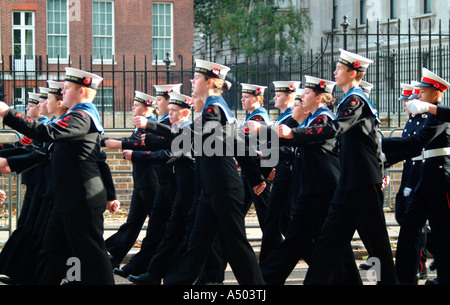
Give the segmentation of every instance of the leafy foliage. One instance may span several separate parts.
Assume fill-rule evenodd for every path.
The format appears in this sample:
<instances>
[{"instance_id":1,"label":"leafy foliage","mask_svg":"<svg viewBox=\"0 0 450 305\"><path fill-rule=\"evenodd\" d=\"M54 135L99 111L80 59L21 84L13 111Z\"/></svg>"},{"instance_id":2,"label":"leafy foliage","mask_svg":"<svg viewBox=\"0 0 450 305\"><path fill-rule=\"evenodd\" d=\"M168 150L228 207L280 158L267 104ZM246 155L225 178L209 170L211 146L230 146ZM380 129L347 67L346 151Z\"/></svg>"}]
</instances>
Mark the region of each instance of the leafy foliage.
<instances>
[{"instance_id":1,"label":"leafy foliage","mask_svg":"<svg viewBox=\"0 0 450 305\"><path fill-rule=\"evenodd\" d=\"M273 5L274 1L266 0L194 0L195 26L199 29L217 45L228 42L230 47L239 53L250 57L254 55L273 55L277 53L287 55L297 54L302 51L304 43L303 37L308 33L311 27L311 22L308 16L299 8L292 4L291 0L285 8L279 8ZM278 0L284 2L287 0Z\"/></svg>"}]
</instances>

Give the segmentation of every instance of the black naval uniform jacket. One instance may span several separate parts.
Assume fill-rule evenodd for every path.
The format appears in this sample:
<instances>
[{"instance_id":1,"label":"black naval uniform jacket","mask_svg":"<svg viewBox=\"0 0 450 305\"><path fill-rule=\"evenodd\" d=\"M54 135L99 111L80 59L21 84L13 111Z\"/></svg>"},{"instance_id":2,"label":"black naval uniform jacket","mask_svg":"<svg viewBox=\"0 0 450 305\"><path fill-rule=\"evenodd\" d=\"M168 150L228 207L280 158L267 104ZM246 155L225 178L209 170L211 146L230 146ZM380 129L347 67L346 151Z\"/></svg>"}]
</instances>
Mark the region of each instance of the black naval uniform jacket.
<instances>
[{"instance_id":1,"label":"black naval uniform jacket","mask_svg":"<svg viewBox=\"0 0 450 305\"><path fill-rule=\"evenodd\" d=\"M100 142L100 134L90 116L83 111L73 111L63 116L53 124L46 125L30 118L14 109L10 109L5 116L3 121L7 125L21 133L40 142L53 142L53 150L50 162L51 166L55 193L54 195L56 212L68 212L96 208L102 206L106 207L107 195L98 163L102 158Z\"/></svg>"},{"instance_id":2,"label":"black naval uniform jacket","mask_svg":"<svg viewBox=\"0 0 450 305\"><path fill-rule=\"evenodd\" d=\"M406 138L397 137L395 138L385 138L382 143L383 151L388 158L390 152L401 152L404 159L418 156L418 152L434 149L450 147L450 125L446 122L439 120L436 115L428 114L422 129L414 135ZM421 177L416 188L420 187L428 189L428 187L436 188L440 186L442 191L450 190L450 155L427 158L421 164Z\"/></svg>"},{"instance_id":3,"label":"black naval uniform jacket","mask_svg":"<svg viewBox=\"0 0 450 305\"><path fill-rule=\"evenodd\" d=\"M412 160L412 157L407 156L404 151L393 151L389 152L384 152L387 160L387 165L390 166L400 161L404 161L403 165L402 176L401 182L397 193L403 196L403 191L405 187L413 189L416 185L419 179L420 172L421 160ZM416 135L423 127L425 120L428 116L428 114L420 114L416 115L410 115L408 120L406 123L402 132L402 138L407 138ZM422 149L419 147L417 147L413 150L408 152L408 154L416 154L413 157L419 157L421 153ZM382 143L386 143L384 139Z\"/></svg>"},{"instance_id":4,"label":"black naval uniform jacket","mask_svg":"<svg viewBox=\"0 0 450 305\"><path fill-rule=\"evenodd\" d=\"M293 134L295 141L301 145L309 145L321 142L328 139L337 138L334 144L339 150L340 174L337 188L346 191L365 186L382 183L382 167L380 143L376 119L369 106L359 95L349 95L340 105L337 111L335 119L323 125L312 126L293 129Z\"/></svg>"},{"instance_id":5,"label":"black naval uniform jacket","mask_svg":"<svg viewBox=\"0 0 450 305\"><path fill-rule=\"evenodd\" d=\"M437 119L442 121L449 122L450 122L450 107L442 105L437 105L437 109L436 114Z\"/></svg>"},{"instance_id":6,"label":"black naval uniform jacket","mask_svg":"<svg viewBox=\"0 0 450 305\"><path fill-rule=\"evenodd\" d=\"M153 164L136 164L134 161L132 164L133 169L133 173L134 189L141 189L158 186L159 181L157 173L156 168ZM125 138L115 139L121 141L122 141L122 145L128 145L126 143L142 143L141 136L146 131L137 127L130 136ZM122 149L128 149L128 147L126 148L122 147ZM102 142L102 146L104 146L103 141ZM104 140L108 140L105 137Z\"/></svg>"},{"instance_id":7,"label":"black naval uniform jacket","mask_svg":"<svg viewBox=\"0 0 450 305\"><path fill-rule=\"evenodd\" d=\"M299 174L300 193L307 195L311 195L333 190L336 188L339 175L339 163L338 154L333 144L335 139L328 139L320 142L302 146L299 147L301 157L299 159L301 170ZM308 125L312 127L329 123L332 119L326 115L319 115Z\"/></svg>"},{"instance_id":8,"label":"black naval uniform jacket","mask_svg":"<svg viewBox=\"0 0 450 305\"><path fill-rule=\"evenodd\" d=\"M201 155L195 155L196 173L196 181L198 181L197 188L201 188L205 194L210 194L214 192L223 192L230 189L243 187L242 180L238 174L233 156L225 155L226 144L224 144L224 156L206 156L204 150ZM196 138L194 137L201 137L202 143L209 137L213 137L211 129L204 126L209 122L217 122L223 126L227 125L227 118L224 112L219 106L213 104L206 107L203 111L201 116L196 119L193 123L180 130L173 129L168 126L163 126L154 122L149 121L147 127L147 131L172 139L181 134L182 130L189 130L193 142ZM244 172L249 179L251 185L255 186L264 181L264 175L260 171L259 165L256 157L240 156L235 157ZM201 125L202 128L195 127ZM233 145L236 145L236 141L234 141ZM267 175L270 171L271 170L267 170ZM201 134L197 134L200 130Z\"/></svg>"}]
</instances>

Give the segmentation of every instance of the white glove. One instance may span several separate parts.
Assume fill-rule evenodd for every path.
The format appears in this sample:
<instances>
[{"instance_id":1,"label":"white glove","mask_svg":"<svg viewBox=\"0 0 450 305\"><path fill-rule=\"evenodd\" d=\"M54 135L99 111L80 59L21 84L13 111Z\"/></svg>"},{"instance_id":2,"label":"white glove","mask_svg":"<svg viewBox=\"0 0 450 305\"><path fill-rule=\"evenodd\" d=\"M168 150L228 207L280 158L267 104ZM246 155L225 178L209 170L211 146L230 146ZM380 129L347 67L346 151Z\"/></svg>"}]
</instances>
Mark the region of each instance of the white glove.
<instances>
[{"instance_id":1,"label":"white glove","mask_svg":"<svg viewBox=\"0 0 450 305\"><path fill-rule=\"evenodd\" d=\"M382 162L387 162L387 159L385 153L382 152L381 155Z\"/></svg>"},{"instance_id":2,"label":"white glove","mask_svg":"<svg viewBox=\"0 0 450 305\"><path fill-rule=\"evenodd\" d=\"M412 100L405 103L406 106L411 113L415 115L415 114L424 113L429 111L429 103L418 100Z\"/></svg>"},{"instance_id":3,"label":"white glove","mask_svg":"<svg viewBox=\"0 0 450 305\"><path fill-rule=\"evenodd\" d=\"M403 193L404 197L408 197L410 194L412 190L411 188L405 187L403 191Z\"/></svg>"}]
</instances>

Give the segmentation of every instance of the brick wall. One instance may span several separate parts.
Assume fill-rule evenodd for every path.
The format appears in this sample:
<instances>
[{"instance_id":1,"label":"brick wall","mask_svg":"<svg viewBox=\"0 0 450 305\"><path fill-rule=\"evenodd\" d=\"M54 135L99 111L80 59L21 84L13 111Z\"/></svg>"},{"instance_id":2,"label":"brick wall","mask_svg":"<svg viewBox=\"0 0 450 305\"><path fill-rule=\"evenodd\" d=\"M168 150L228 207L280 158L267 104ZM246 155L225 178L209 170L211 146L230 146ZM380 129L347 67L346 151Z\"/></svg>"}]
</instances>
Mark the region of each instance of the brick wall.
<instances>
[{"instance_id":1,"label":"brick wall","mask_svg":"<svg viewBox=\"0 0 450 305\"><path fill-rule=\"evenodd\" d=\"M154 1L142 0L131 0L127 1L114 1L115 43L115 53L117 65L123 65L122 59L123 55L131 56L136 55L136 66L139 71L144 69L146 54L148 67L150 70L152 51L152 2L173 2L174 50L173 58L176 65L181 64L178 55L184 56L184 65L191 66L191 46L193 42L193 31L194 23L193 0L173 0L169 1L163 0ZM8 56L12 54L12 11L35 11L35 55L46 55L46 33L47 25L46 14L47 0L15 0L13 1L0 1L1 26L1 54ZM74 2L80 11L79 18L74 18L69 24L70 51L72 66L79 67L81 54L82 69L88 69L92 50L92 0L80 0ZM135 65L132 59L125 62L129 65ZM103 67L106 70L111 69L111 65Z\"/></svg>"}]
</instances>

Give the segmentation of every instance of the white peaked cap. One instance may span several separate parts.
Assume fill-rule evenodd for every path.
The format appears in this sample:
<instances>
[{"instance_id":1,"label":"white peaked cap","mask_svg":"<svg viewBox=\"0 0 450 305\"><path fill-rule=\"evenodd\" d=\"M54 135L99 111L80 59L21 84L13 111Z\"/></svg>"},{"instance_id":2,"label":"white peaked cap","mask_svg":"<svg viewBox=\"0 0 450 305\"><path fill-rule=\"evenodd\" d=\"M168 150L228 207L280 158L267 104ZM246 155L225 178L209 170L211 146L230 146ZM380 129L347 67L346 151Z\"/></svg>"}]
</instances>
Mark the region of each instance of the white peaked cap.
<instances>
[{"instance_id":1,"label":"white peaked cap","mask_svg":"<svg viewBox=\"0 0 450 305\"><path fill-rule=\"evenodd\" d=\"M42 98L46 99L48 95L49 89L50 88L43 87L39 87L40 97L41 98Z\"/></svg>"},{"instance_id":2,"label":"white peaked cap","mask_svg":"<svg viewBox=\"0 0 450 305\"><path fill-rule=\"evenodd\" d=\"M301 83L300 81L274 81L273 83L275 87L275 92L286 92L291 93L296 91L299 87Z\"/></svg>"},{"instance_id":3,"label":"white peaked cap","mask_svg":"<svg viewBox=\"0 0 450 305\"><path fill-rule=\"evenodd\" d=\"M301 100L301 95L303 94L305 90L301 88L300 88L296 90L296 95L295 99Z\"/></svg>"},{"instance_id":4,"label":"white peaked cap","mask_svg":"<svg viewBox=\"0 0 450 305\"><path fill-rule=\"evenodd\" d=\"M174 104L182 107L189 108L191 107L192 103L192 98L189 96L184 95L179 93L171 93L169 94L170 98L169 104Z\"/></svg>"},{"instance_id":5,"label":"white peaked cap","mask_svg":"<svg viewBox=\"0 0 450 305\"><path fill-rule=\"evenodd\" d=\"M360 84L360 85L362 89L365 93L370 94L371 90L373 89L374 85L365 81L361 81Z\"/></svg>"},{"instance_id":6,"label":"white peaked cap","mask_svg":"<svg viewBox=\"0 0 450 305\"><path fill-rule=\"evenodd\" d=\"M65 69L66 71L66 75L64 80L67 81L71 82L96 90L101 82L102 82L103 78L95 74L81 70L70 67L66 67Z\"/></svg>"},{"instance_id":7,"label":"white peaked cap","mask_svg":"<svg viewBox=\"0 0 450 305\"><path fill-rule=\"evenodd\" d=\"M28 102L35 103L33 104L38 104L39 102L40 95L39 93L29 92L28 93Z\"/></svg>"},{"instance_id":8,"label":"white peaked cap","mask_svg":"<svg viewBox=\"0 0 450 305\"><path fill-rule=\"evenodd\" d=\"M410 84L402 83L400 85L402 89L402 94L398 101L402 101L409 98L413 93L414 86Z\"/></svg>"},{"instance_id":9,"label":"white peaked cap","mask_svg":"<svg viewBox=\"0 0 450 305\"><path fill-rule=\"evenodd\" d=\"M340 50L340 55L339 62L358 71L365 72L370 64L374 62L373 61L358 54L353 53L342 49L338 49Z\"/></svg>"},{"instance_id":10,"label":"white peaked cap","mask_svg":"<svg viewBox=\"0 0 450 305\"><path fill-rule=\"evenodd\" d=\"M135 91L135 95L134 100L138 102L142 103L146 106L151 106L154 101L156 101L156 97L154 97L145 93L139 91Z\"/></svg>"},{"instance_id":11,"label":"white peaked cap","mask_svg":"<svg viewBox=\"0 0 450 305\"><path fill-rule=\"evenodd\" d=\"M422 77L421 82L416 86L419 87L434 87L439 90L443 92L445 92L447 88L450 88L450 84L446 81L434 73L429 70L425 68L422 68Z\"/></svg>"},{"instance_id":12,"label":"white peaked cap","mask_svg":"<svg viewBox=\"0 0 450 305\"><path fill-rule=\"evenodd\" d=\"M225 80L227 73L232 69L228 67L223 65L198 59L196 59L195 62L195 70L193 71L197 72L202 73L210 77L217 78L219 78Z\"/></svg>"},{"instance_id":13,"label":"white peaked cap","mask_svg":"<svg viewBox=\"0 0 450 305\"><path fill-rule=\"evenodd\" d=\"M249 93L255 95L264 95L264 92L267 87L266 86L262 86L251 84L242 83L242 92L245 93Z\"/></svg>"},{"instance_id":14,"label":"white peaked cap","mask_svg":"<svg viewBox=\"0 0 450 305\"><path fill-rule=\"evenodd\" d=\"M158 85L154 85L154 87L156 91L156 95L158 96L162 96L169 95L169 93L180 93L182 84L181 83L179 84L174 84Z\"/></svg>"},{"instance_id":15,"label":"white peaked cap","mask_svg":"<svg viewBox=\"0 0 450 305\"><path fill-rule=\"evenodd\" d=\"M311 76L305 76L306 81L305 84L305 88L308 88L317 90L322 91L328 93L332 93L334 88L336 84L336 82L331 81Z\"/></svg>"},{"instance_id":16,"label":"white peaked cap","mask_svg":"<svg viewBox=\"0 0 450 305\"><path fill-rule=\"evenodd\" d=\"M47 80L47 82L49 85L48 90L49 88L48 93L57 94L61 94L61 92L64 86L64 83L62 82L58 82L51 80Z\"/></svg>"}]
</instances>

